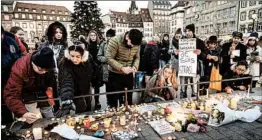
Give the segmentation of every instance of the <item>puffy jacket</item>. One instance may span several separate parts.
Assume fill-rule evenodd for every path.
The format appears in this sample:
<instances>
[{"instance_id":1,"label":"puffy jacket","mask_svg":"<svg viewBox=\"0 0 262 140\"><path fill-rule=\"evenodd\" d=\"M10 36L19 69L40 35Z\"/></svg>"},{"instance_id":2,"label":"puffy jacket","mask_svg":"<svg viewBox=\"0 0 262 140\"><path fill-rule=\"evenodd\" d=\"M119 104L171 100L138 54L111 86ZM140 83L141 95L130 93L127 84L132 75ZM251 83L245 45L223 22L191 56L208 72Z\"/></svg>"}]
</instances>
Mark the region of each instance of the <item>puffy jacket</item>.
<instances>
[{"instance_id":1,"label":"puffy jacket","mask_svg":"<svg viewBox=\"0 0 262 140\"><path fill-rule=\"evenodd\" d=\"M55 91L56 91L56 83L55 76L53 71L47 72L46 74L40 75L35 73L32 66L31 61L32 63L31 58L34 53L32 54L28 54L25 56L17 60L13 66L12 69L11 73L6 86L4 90L4 96L5 102L8 107L12 112L18 116L21 116L27 112L27 111L24 104L27 103L32 103L36 101L38 99L47 99L45 92L47 87L52 87L54 92ZM40 104L42 105L38 104L40 107L43 106L48 106L48 104L44 103ZM56 97L56 94L54 93L54 97Z\"/></svg>"},{"instance_id":2,"label":"puffy jacket","mask_svg":"<svg viewBox=\"0 0 262 140\"><path fill-rule=\"evenodd\" d=\"M109 67L109 71L111 71L115 73L124 74L121 70L122 67L135 67L138 71L138 69L140 58L139 46L134 46L131 48L126 47L124 44L124 35L118 35L120 36L116 36L111 39L110 40L108 46L106 55L108 60Z\"/></svg>"}]
</instances>

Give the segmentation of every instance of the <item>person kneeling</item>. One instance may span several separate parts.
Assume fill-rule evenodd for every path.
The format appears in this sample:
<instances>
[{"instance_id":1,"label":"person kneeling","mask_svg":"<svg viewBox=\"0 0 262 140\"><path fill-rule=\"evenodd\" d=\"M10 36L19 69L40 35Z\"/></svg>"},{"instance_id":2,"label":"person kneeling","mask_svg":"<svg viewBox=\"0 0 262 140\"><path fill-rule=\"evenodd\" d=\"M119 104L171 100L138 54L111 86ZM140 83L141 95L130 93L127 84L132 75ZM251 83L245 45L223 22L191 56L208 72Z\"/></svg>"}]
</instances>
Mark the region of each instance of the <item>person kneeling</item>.
<instances>
[{"instance_id":1,"label":"person kneeling","mask_svg":"<svg viewBox=\"0 0 262 140\"><path fill-rule=\"evenodd\" d=\"M37 51L32 54L28 54L25 56L17 60L12 67L11 73L6 86L4 90L4 96L5 102L7 106L17 117L21 117L25 119L27 123L31 124L43 116L47 118L54 117L53 113L53 109L54 101L52 100L53 96L53 91L56 91L56 81L55 74L53 70L55 67L54 53L50 48L46 47ZM50 99L45 102L35 102L39 99Z\"/></svg>"},{"instance_id":2,"label":"person kneeling","mask_svg":"<svg viewBox=\"0 0 262 140\"><path fill-rule=\"evenodd\" d=\"M151 78L147 84L145 93L144 101L148 103L149 102L156 102L168 100L173 100L176 96L177 83L176 76L176 72L175 68L171 65L168 64L163 68L156 74ZM150 88L163 87L166 86L171 86L167 88L156 89L152 89Z\"/></svg>"},{"instance_id":3,"label":"person kneeling","mask_svg":"<svg viewBox=\"0 0 262 140\"><path fill-rule=\"evenodd\" d=\"M249 73L248 63L244 60L240 61L235 65L232 65L231 70L229 70L223 77L223 81L224 79L228 79L239 78L248 77L250 76ZM226 92L226 93L230 94L235 90L248 90L248 85L250 84L251 80L252 79L239 79L241 80L228 81L221 83L224 85L222 85Z\"/></svg>"}]
</instances>

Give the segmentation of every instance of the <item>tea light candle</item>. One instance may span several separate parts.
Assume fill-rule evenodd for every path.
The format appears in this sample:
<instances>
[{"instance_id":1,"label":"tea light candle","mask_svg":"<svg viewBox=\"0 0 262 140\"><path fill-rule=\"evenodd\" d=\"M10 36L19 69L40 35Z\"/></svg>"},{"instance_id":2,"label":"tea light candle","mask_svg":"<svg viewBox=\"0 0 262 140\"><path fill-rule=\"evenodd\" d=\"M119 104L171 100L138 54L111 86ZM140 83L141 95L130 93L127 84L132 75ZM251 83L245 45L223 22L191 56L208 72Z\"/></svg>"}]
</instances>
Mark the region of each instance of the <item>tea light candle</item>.
<instances>
[{"instance_id":1,"label":"tea light candle","mask_svg":"<svg viewBox=\"0 0 262 140\"><path fill-rule=\"evenodd\" d=\"M122 126L126 125L126 119L125 115L121 115L123 116L120 116L120 125Z\"/></svg>"},{"instance_id":2,"label":"tea light candle","mask_svg":"<svg viewBox=\"0 0 262 140\"><path fill-rule=\"evenodd\" d=\"M77 129L81 129L81 127L79 126L77 126Z\"/></svg>"},{"instance_id":3,"label":"tea light candle","mask_svg":"<svg viewBox=\"0 0 262 140\"><path fill-rule=\"evenodd\" d=\"M172 137L170 136L169 135L168 140L172 140Z\"/></svg>"},{"instance_id":4,"label":"tea light candle","mask_svg":"<svg viewBox=\"0 0 262 140\"><path fill-rule=\"evenodd\" d=\"M44 135L48 135L49 133L50 132L46 131L45 130Z\"/></svg>"},{"instance_id":5,"label":"tea light candle","mask_svg":"<svg viewBox=\"0 0 262 140\"><path fill-rule=\"evenodd\" d=\"M55 121L55 118L51 118L51 121Z\"/></svg>"},{"instance_id":6,"label":"tea light candle","mask_svg":"<svg viewBox=\"0 0 262 140\"><path fill-rule=\"evenodd\" d=\"M230 104L231 109L237 109L237 105L238 101L236 98L232 98Z\"/></svg>"},{"instance_id":7,"label":"tea light candle","mask_svg":"<svg viewBox=\"0 0 262 140\"><path fill-rule=\"evenodd\" d=\"M75 122L78 123L79 123L79 117L75 117Z\"/></svg>"},{"instance_id":8,"label":"tea light candle","mask_svg":"<svg viewBox=\"0 0 262 140\"><path fill-rule=\"evenodd\" d=\"M141 128L138 128L138 131L141 132L142 131Z\"/></svg>"},{"instance_id":9,"label":"tea light candle","mask_svg":"<svg viewBox=\"0 0 262 140\"><path fill-rule=\"evenodd\" d=\"M152 115L152 111L148 111L147 113L148 117L151 117Z\"/></svg>"},{"instance_id":10,"label":"tea light candle","mask_svg":"<svg viewBox=\"0 0 262 140\"><path fill-rule=\"evenodd\" d=\"M83 134L84 132L84 128L81 128L80 132Z\"/></svg>"},{"instance_id":11,"label":"tea light candle","mask_svg":"<svg viewBox=\"0 0 262 140\"><path fill-rule=\"evenodd\" d=\"M109 129L105 129L105 132L109 132Z\"/></svg>"},{"instance_id":12,"label":"tea light candle","mask_svg":"<svg viewBox=\"0 0 262 140\"><path fill-rule=\"evenodd\" d=\"M65 123L65 119L64 120L63 118L62 123Z\"/></svg>"},{"instance_id":13,"label":"tea light candle","mask_svg":"<svg viewBox=\"0 0 262 140\"><path fill-rule=\"evenodd\" d=\"M28 130L27 129L26 134L30 134L32 132Z\"/></svg>"},{"instance_id":14,"label":"tea light candle","mask_svg":"<svg viewBox=\"0 0 262 140\"><path fill-rule=\"evenodd\" d=\"M60 121L60 118L56 118L56 121Z\"/></svg>"}]
</instances>

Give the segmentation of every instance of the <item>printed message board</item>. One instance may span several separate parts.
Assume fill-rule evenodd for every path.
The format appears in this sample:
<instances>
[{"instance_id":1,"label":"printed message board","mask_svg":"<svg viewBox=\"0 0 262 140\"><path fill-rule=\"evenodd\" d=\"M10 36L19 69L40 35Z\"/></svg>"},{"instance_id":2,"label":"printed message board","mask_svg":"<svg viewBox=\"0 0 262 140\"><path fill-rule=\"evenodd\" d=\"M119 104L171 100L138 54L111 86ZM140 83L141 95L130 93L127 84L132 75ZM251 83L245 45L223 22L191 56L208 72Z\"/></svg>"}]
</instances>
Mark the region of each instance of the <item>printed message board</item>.
<instances>
[{"instance_id":1,"label":"printed message board","mask_svg":"<svg viewBox=\"0 0 262 140\"><path fill-rule=\"evenodd\" d=\"M197 54L196 54L192 51L196 50L196 39L194 38L190 38L192 39L183 39L179 40L179 71L178 75L181 76L196 77L197 71Z\"/></svg>"}]
</instances>

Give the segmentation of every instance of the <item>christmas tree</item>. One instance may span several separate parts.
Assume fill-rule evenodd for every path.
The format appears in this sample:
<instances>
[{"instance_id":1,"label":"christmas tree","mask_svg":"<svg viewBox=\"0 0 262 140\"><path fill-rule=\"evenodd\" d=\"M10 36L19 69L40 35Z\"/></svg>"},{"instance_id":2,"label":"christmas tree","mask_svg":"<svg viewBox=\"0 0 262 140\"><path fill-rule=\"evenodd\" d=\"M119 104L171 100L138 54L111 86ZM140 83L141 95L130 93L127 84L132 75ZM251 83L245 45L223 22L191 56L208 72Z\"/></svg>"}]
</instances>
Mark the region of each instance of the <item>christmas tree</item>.
<instances>
[{"instance_id":1,"label":"christmas tree","mask_svg":"<svg viewBox=\"0 0 262 140\"><path fill-rule=\"evenodd\" d=\"M73 23L71 34L73 38L78 38L79 35L83 35L87 36L90 30L94 30L97 31L98 34L101 35L102 30L104 27L102 20L100 18L101 15L100 10L97 6L97 2L95 1L75 1L74 4L74 13L72 13L72 18L71 22Z\"/></svg>"}]
</instances>

